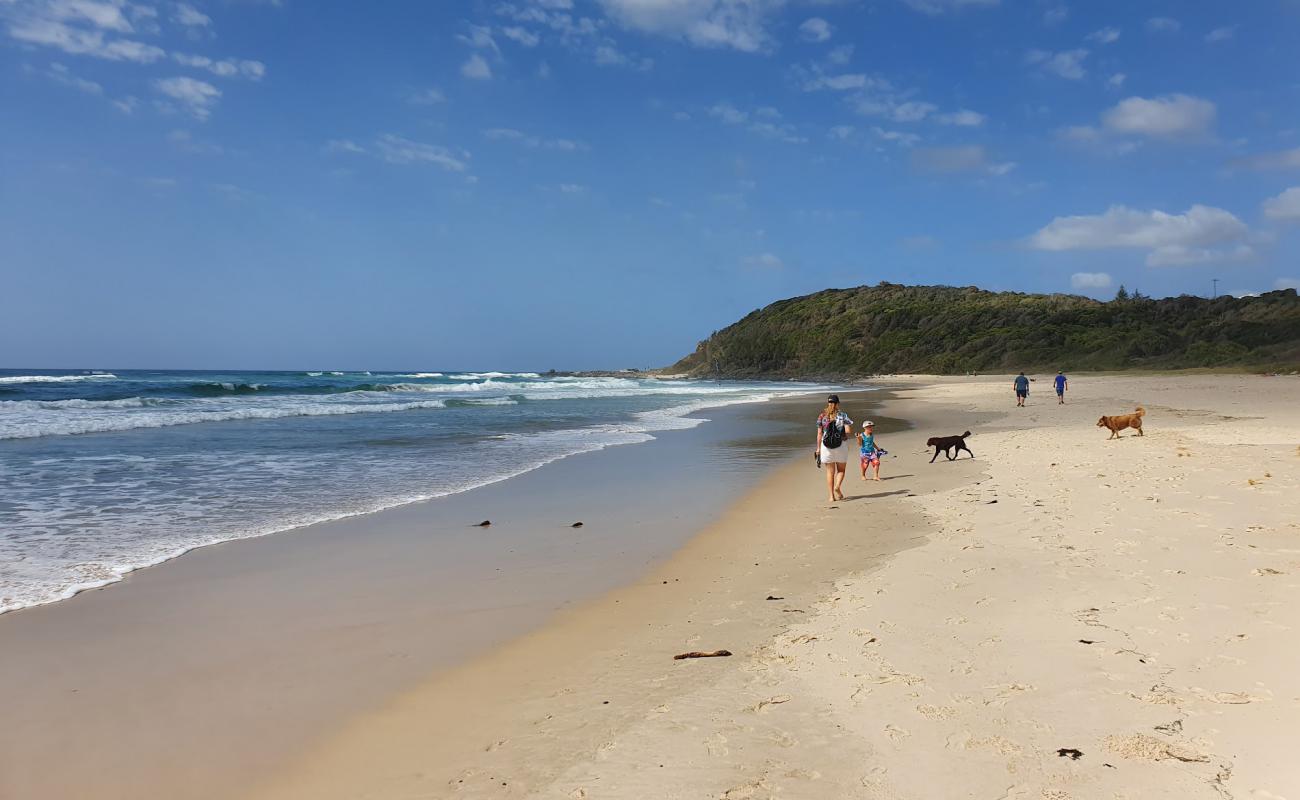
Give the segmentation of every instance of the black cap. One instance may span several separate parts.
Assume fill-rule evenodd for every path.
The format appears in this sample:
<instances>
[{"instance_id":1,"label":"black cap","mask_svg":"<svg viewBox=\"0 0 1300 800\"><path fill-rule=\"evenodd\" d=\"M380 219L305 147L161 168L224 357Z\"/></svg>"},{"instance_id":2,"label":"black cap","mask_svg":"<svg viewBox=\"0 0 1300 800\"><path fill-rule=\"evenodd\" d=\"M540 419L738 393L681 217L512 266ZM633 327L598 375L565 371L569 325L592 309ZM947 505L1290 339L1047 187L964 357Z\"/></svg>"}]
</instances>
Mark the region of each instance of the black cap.
<instances>
[{"instance_id":1,"label":"black cap","mask_svg":"<svg viewBox=\"0 0 1300 800\"><path fill-rule=\"evenodd\" d=\"M841 401L837 394L831 394L828 398L828 403L833 403L837 404Z\"/></svg>"}]
</instances>

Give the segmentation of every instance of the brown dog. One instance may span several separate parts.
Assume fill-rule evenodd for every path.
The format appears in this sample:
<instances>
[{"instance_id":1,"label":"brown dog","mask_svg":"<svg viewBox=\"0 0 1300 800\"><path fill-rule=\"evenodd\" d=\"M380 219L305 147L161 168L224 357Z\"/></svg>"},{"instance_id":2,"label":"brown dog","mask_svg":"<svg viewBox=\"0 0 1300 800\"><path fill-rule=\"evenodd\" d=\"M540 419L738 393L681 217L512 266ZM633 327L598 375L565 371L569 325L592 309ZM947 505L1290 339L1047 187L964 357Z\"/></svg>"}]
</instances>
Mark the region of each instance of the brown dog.
<instances>
[{"instance_id":1,"label":"brown dog","mask_svg":"<svg viewBox=\"0 0 1300 800\"><path fill-rule=\"evenodd\" d=\"M1111 439L1120 437L1119 432L1130 427L1136 430L1139 436L1143 436L1142 425L1142 419L1146 410L1140 406L1131 414L1111 416L1101 416L1097 423L1097 427L1103 427L1111 430Z\"/></svg>"}]
</instances>

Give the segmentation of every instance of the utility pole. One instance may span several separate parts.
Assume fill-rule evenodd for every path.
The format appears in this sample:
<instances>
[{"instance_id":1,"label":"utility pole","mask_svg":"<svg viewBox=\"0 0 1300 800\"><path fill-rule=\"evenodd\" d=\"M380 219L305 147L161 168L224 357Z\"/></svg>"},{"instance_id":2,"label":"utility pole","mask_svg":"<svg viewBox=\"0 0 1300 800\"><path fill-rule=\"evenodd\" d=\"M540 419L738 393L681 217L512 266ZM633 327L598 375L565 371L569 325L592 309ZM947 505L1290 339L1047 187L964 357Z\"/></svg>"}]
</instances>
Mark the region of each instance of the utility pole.
<instances>
[{"instance_id":1,"label":"utility pole","mask_svg":"<svg viewBox=\"0 0 1300 800\"><path fill-rule=\"evenodd\" d=\"M1212 280L1213 288L1212 299L1217 299L1217 285L1220 279L1214 278Z\"/></svg>"}]
</instances>

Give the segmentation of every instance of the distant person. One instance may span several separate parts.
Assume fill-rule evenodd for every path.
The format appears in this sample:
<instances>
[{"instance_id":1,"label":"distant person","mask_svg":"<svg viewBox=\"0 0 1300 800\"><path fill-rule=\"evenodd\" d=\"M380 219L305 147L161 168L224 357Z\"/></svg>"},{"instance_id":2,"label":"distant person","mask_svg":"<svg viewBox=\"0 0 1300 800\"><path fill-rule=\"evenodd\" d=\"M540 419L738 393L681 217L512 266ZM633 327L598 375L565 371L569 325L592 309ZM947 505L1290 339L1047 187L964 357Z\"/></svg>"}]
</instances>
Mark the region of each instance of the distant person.
<instances>
[{"instance_id":1,"label":"distant person","mask_svg":"<svg viewBox=\"0 0 1300 800\"><path fill-rule=\"evenodd\" d=\"M1068 388L1068 380L1061 370L1055 377L1054 381L1056 393L1058 397L1058 404L1065 404L1064 395Z\"/></svg>"},{"instance_id":2,"label":"distant person","mask_svg":"<svg viewBox=\"0 0 1300 800\"><path fill-rule=\"evenodd\" d=\"M859 434L861 475L863 481L867 481L867 473L869 465L874 469L874 481L880 481L880 458L887 452L880 448L874 437L874 422L866 421L863 426L863 431Z\"/></svg>"},{"instance_id":3,"label":"distant person","mask_svg":"<svg viewBox=\"0 0 1300 800\"><path fill-rule=\"evenodd\" d=\"M828 398L826 407L819 416L817 422L817 436L815 452L820 464L825 468L830 503L845 499L841 487L846 474L848 447L846 443L851 435L852 420L840 408L838 395L832 394Z\"/></svg>"},{"instance_id":4,"label":"distant person","mask_svg":"<svg viewBox=\"0 0 1300 800\"><path fill-rule=\"evenodd\" d=\"M1024 407L1029 391L1029 380L1022 371L1014 380L1014 387L1017 400L1017 407Z\"/></svg>"}]
</instances>

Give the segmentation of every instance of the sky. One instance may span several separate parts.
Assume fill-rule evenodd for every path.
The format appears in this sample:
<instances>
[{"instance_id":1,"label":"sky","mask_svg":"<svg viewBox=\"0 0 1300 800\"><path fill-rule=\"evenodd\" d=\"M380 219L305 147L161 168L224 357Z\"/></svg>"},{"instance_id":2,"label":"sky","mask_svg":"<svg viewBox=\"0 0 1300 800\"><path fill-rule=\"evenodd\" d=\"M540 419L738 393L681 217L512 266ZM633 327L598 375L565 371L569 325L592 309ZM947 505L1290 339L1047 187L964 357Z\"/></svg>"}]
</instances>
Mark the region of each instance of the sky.
<instances>
[{"instance_id":1,"label":"sky","mask_svg":"<svg viewBox=\"0 0 1300 800\"><path fill-rule=\"evenodd\" d=\"M1219 293L1246 294L1300 286L1300 1L1076 0L508 0L356 3L297 0L0 0L0 366L85 368L572 369L664 366L714 331L779 298L883 281L1112 297L1120 285L1154 296Z\"/></svg>"}]
</instances>

